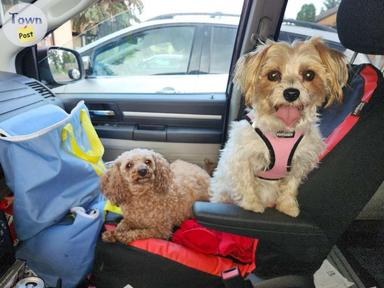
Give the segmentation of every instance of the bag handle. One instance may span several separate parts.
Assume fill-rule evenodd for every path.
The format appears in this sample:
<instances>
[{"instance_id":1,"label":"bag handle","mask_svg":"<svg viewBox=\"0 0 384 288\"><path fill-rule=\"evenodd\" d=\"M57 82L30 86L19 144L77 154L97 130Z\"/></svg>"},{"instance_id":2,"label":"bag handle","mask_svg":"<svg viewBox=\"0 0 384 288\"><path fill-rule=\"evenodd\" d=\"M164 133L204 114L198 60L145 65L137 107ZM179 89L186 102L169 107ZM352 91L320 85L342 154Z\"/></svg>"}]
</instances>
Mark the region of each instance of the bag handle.
<instances>
[{"instance_id":1,"label":"bag handle","mask_svg":"<svg viewBox=\"0 0 384 288\"><path fill-rule=\"evenodd\" d=\"M73 154L79 158L86 161L91 163L96 164L101 160L104 153L104 148L97 134L85 109L80 110L80 123L84 130L87 136L91 149L85 153L78 144L76 140L72 124L70 123L64 126L61 137L63 143L69 138L71 149Z\"/></svg>"}]
</instances>

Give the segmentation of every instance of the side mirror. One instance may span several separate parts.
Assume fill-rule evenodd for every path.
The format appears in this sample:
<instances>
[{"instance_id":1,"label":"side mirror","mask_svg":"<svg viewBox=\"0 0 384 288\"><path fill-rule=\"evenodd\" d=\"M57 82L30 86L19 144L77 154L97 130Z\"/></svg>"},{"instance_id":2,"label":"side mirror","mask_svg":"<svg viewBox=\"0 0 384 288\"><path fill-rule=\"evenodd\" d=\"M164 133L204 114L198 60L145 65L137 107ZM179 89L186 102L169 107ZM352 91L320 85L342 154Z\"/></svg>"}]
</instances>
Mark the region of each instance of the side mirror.
<instances>
[{"instance_id":1,"label":"side mirror","mask_svg":"<svg viewBox=\"0 0 384 288\"><path fill-rule=\"evenodd\" d=\"M38 51L39 65L40 79L47 84L51 84L53 86L57 86L67 84L82 79L84 75L84 69L83 62L80 55L77 51L71 49L60 47L56 47L54 46Z\"/></svg>"}]
</instances>

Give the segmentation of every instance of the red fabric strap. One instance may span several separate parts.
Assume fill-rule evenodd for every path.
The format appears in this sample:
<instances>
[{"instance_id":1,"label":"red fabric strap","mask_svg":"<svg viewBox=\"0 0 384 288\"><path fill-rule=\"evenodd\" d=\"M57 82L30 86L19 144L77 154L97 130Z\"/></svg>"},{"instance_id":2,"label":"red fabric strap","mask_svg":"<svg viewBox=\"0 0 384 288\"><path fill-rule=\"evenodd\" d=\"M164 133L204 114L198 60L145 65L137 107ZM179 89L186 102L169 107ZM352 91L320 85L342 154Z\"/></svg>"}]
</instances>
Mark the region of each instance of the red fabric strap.
<instances>
[{"instance_id":1,"label":"red fabric strap","mask_svg":"<svg viewBox=\"0 0 384 288\"><path fill-rule=\"evenodd\" d=\"M233 261L231 259L219 256L202 254L194 251L176 243L160 239L152 239L138 240L131 243L129 245L166 258L191 268L216 276L221 277L222 272L237 266L243 278L255 269L255 262L248 264L240 264ZM253 248L255 253L257 241Z\"/></svg>"},{"instance_id":2,"label":"red fabric strap","mask_svg":"<svg viewBox=\"0 0 384 288\"><path fill-rule=\"evenodd\" d=\"M359 115L353 115L352 111L345 119L325 140L326 146L325 150L319 158L322 159L336 146L355 125L359 119ZM376 72L373 67L368 65L363 68L360 74L364 80L364 89L363 96L361 102L364 104L368 103L372 97L373 93L377 87L377 83L378 77Z\"/></svg>"}]
</instances>

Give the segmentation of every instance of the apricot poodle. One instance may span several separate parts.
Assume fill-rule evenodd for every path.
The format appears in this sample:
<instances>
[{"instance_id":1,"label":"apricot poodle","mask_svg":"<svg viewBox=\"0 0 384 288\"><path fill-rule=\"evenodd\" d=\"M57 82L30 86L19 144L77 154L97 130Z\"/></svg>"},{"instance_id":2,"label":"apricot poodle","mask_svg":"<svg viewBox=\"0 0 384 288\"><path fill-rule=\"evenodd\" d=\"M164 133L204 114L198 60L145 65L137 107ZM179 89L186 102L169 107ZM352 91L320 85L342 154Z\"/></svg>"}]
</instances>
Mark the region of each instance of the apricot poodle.
<instances>
[{"instance_id":1,"label":"apricot poodle","mask_svg":"<svg viewBox=\"0 0 384 288\"><path fill-rule=\"evenodd\" d=\"M114 231L105 231L102 236L103 241L112 242L118 241L124 243L140 239L153 238L159 238L166 239L170 237L174 226L179 224L184 220L190 217L192 213L191 209L194 202L198 200L208 200L209 182L210 178L207 172L196 165L179 160L170 164L159 153L145 149L133 149L120 155L109 170L101 178L101 191L112 203L119 206L123 213L123 218Z\"/></svg>"}]
</instances>

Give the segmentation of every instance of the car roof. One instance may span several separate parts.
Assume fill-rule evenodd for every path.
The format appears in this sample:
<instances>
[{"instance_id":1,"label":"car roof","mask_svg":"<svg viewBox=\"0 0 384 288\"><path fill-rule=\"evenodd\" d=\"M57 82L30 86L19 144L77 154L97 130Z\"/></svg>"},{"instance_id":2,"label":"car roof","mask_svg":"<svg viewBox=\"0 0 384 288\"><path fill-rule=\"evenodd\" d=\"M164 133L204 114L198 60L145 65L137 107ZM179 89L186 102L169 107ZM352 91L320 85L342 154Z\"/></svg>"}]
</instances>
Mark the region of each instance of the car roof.
<instances>
[{"instance_id":1,"label":"car roof","mask_svg":"<svg viewBox=\"0 0 384 288\"><path fill-rule=\"evenodd\" d=\"M143 22L120 30L99 39L77 50L80 54L95 47L104 42L131 32L141 30L150 27L160 26L172 24L208 24L225 25L237 27L241 15L231 14L226 14L219 12L213 13L178 13L158 15ZM289 32L293 34L307 35L309 37L316 35L321 37L326 40L336 42L340 42L337 34L337 30L326 26L315 23L307 23L300 21L289 19L285 19L282 24L281 31Z\"/></svg>"},{"instance_id":2,"label":"car roof","mask_svg":"<svg viewBox=\"0 0 384 288\"><path fill-rule=\"evenodd\" d=\"M305 35L309 37L315 36L319 36L325 40L340 43L340 41L337 32L328 31L316 29L305 27L287 24L283 23L281 26L281 31L292 33L292 34Z\"/></svg>"},{"instance_id":3,"label":"car roof","mask_svg":"<svg viewBox=\"0 0 384 288\"><path fill-rule=\"evenodd\" d=\"M156 16L138 24L125 28L103 37L77 50L81 54L96 47L101 44L109 40L122 36L131 32L143 30L146 28L151 27L162 26L172 24L172 25L193 24L202 24L223 25L237 27L240 19L240 15L232 14L226 14L219 12L213 13L184 13L164 14ZM340 43L340 41L336 29L315 23L305 23L305 22L292 19L284 19L282 23L280 31L295 34L307 36L309 38L313 36L318 36L327 41ZM360 58L364 58L359 60L362 64L370 60L364 55L364 57L359 54Z\"/></svg>"},{"instance_id":4,"label":"car roof","mask_svg":"<svg viewBox=\"0 0 384 288\"><path fill-rule=\"evenodd\" d=\"M162 26L172 24L172 25L185 24L206 24L225 25L232 26L236 28L240 19L238 15L219 14L214 17L208 15L191 14L187 13L185 14L170 14L158 16L150 19L144 22L122 29L111 34L101 38L89 44L82 47L77 50L80 54L84 52L95 47L104 42L131 32L136 31L142 30L149 27ZM168 15L175 15L171 16Z\"/></svg>"}]
</instances>

